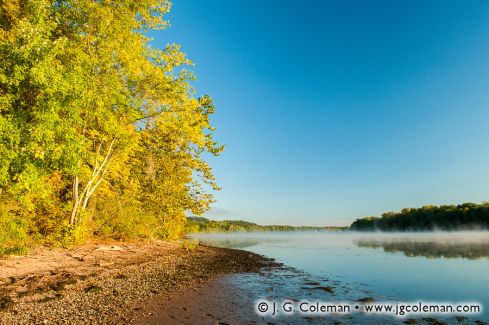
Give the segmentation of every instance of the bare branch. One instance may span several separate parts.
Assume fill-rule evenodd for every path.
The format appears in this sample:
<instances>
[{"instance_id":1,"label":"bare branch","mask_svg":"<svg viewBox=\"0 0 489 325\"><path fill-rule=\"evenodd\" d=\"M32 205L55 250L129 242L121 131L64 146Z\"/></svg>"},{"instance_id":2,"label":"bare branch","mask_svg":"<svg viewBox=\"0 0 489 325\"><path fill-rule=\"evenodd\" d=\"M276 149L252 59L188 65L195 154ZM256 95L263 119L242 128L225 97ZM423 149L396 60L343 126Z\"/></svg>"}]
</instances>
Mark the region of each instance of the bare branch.
<instances>
[{"instance_id":1,"label":"bare branch","mask_svg":"<svg viewBox=\"0 0 489 325\"><path fill-rule=\"evenodd\" d=\"M95 162L93 170L92 177L95 175L96 170L98 167L98 163L100 151L103 143L103 140L102 140L99 145L97 151L96 155Z\"/></svg>"}]
</instances>

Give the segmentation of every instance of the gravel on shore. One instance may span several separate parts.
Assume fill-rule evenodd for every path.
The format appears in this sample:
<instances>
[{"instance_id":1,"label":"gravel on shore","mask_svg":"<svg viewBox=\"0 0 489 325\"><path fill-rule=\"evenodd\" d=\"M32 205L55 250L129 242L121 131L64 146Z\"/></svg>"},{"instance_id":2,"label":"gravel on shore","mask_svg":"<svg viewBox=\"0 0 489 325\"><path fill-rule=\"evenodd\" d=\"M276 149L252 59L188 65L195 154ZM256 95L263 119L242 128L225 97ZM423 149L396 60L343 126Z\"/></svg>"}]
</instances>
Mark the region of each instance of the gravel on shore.
<instances>
[{"instance_id":1,"label":"gravel on shore","mask_svg":"<svg viewBox=\"0 0 489 325\"><path fill-rule=\"evenodd\" d=\"M51 254L64 254L77 259L76 263L58 263L44 264L36 270L26 270L21 264L29 265L29 261L43 260L48 256L53 260L49 252L42 254L32 254L23 261L0 260L0 324L120 324L131 323L133 313L140 312L146 300L167 299L177 289L195 287L223 274L247 272L258 272L265 266L273 266L273 262L265 257L245 251L199 245L190 251L183 249L179 244L161 243L157 244L109 246L113 248L105 250L93 245L84 250L86 254L82 257L77 256L71 251L55 251ZM16 269L17 273L11 274Z\"/></svg>"}]
</instances>

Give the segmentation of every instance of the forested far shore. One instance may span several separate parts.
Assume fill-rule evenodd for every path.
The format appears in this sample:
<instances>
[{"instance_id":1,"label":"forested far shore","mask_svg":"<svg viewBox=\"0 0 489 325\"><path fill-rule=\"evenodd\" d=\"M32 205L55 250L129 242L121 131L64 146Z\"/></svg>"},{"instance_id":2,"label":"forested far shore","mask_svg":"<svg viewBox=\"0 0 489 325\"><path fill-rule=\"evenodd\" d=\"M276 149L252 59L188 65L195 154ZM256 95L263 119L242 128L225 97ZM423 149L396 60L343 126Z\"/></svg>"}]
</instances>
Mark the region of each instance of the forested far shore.
<instances>
[{"instance_id":1,"label":"forested far shore","mask_svg":"<svg viewBox=\"0 0 489 325\"><path fill-rule=\"evenodd\" d=\"M246 232L259 231L263 232L274 231L311 231L318 230L341 231L348 230L350 227L344 227L326 226L322 227L306 226L273 225L259 225L255 223L239 220L230 220L216 221L201 217L188 217L186 223L186 233L200 233L223 232Z\"/></svg>"},{"instance_id":2,"label":"forested far shore","mask_svg":"<svg viewBox=\"0 0 489 325\"><path fill-rule=\"evenodd\" d=\"M389 212L385 213L380 217L369 217L358 219L350 225L351 230L360 231L439 231L476 230L489 230L489 202L485 202L480 204L470 203L466 203L458 205L450 205L434 206L430 205L419 208L406 208L398 212Z\"/></svg>"}]
</instances>

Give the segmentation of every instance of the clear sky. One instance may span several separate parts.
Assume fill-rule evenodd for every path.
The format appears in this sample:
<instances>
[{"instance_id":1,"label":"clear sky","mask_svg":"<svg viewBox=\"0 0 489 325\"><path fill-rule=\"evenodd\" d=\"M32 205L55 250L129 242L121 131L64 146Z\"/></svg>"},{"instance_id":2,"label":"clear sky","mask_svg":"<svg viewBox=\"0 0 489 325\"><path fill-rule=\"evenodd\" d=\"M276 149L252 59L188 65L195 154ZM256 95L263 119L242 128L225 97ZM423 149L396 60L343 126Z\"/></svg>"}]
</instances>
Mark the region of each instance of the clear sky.
<instances>
[{"instance_id":1,"label":"clear sky","mask_svg":"<svg viewBox=\"0 0 489 325\"><path fill-rule=\"evenodd\" d=\"M196 65L194 70L199 80L194 84L199 94L209 93L217 105L213 123L217 127L216 139L227 146L220 158L210 160L222 190L216 194L215 208L205 216L215 219L242 219L264 224L318 225L346 225L360 217L430 204L489 201L489 1L362 1L340 0L336 1L216 0L197 1L175 0L169 17L171 28L154 34L154 44L179 43Z\"/></svg>"}]
</instances>

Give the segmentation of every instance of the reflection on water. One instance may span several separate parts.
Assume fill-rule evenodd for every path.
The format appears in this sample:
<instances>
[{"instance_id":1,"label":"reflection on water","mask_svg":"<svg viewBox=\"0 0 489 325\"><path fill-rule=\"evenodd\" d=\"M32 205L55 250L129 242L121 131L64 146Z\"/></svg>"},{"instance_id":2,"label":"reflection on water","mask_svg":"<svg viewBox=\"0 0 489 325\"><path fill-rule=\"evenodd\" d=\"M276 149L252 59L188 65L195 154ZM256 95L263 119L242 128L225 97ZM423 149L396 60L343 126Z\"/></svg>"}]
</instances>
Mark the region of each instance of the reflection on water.
<instances>
[{"instance_id":1,"label":"reflection on water","mask_svg":"<svg viewBox=\"0 0 489 325\"><path fill-rule=\"evenodd\" d=\"M489 284L489 232L415 233L370 233L310 231L306 232L287 232L212 234L200 234L191 236L207 245L244 249L268 256L306 273L311 280L323 283L323 279L327 279L334 289L336 298L344 298L348 300L356 296L364 295L384 300L389 299L408 301L480 302L485 307L478 319L489 320L489 295L487 291ZM308 297L312 290L304 290L298 279L275 288L279 293L296 292L296 298ZM258 289L264 286L254 278L250 283L255 283L259 288L252 289L254 300L263 294ZM341 288L345 288L344 296L340 296Z\"/></svg>"},{"instance_id":2,"label":"reflection on water","mask_svg":"<svg viewBox=\"0 0 489 325\"><path fill-rule=\"evenodd\" d=\"M240 249L244 249L258 244L261 241L254 239L232 239L212 238L208 238L204 241L203 241L205 245L213 246L218 247L229 248Z\"/></svg>"},{"instance_id":3,"label":"reflection on water","mask_svg":"<svg viewBox=\"0 0 489 325\"><path fill-rule=\"evenodd\" d=\"M303 271L287 267L282 267L265 271L260 274L236 274L227 277L228 285L234 288L233 296L239 295L241 301L239 301L240 309L249 313L252 308L252 316L256 315L254 310L257 300L266 302L270 305L286 301L296 304L302 301L319 301L328 303L347 302L358 302L366 298L378 301L390 300L389 298L369 291L359 290L356 286L324 276L309 274ZM363 314L354 312L347 314L310 315L297 313L285 313L278 310L276 316L266 315L257 322L249 322L256 317L237 323L252 324L285 324L296 325L309 324L313 325L334 324L358 324L387 325L398 324L402 325L402 321L399 321L388 315L370 315L367 320Z\"/></svg>"},{"instance_id":4,"label":"reflection on water","mask_svg":"<svg viewBox=\"0 0 489 325\"><path fill-rule=\"evenodd\" d=\"M477 259L489 257L489 238L477 236L473 237L458 238L457 236L442 239L416 238L409 237L405 238L379 238L359 239L354 241L357 246L376 249L381 248L386 252L393 253L402 253L406 256L411 257L421 256L429 258L454 258Z\"/></svg>"}]
</instances>

